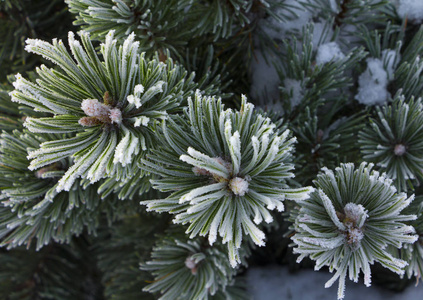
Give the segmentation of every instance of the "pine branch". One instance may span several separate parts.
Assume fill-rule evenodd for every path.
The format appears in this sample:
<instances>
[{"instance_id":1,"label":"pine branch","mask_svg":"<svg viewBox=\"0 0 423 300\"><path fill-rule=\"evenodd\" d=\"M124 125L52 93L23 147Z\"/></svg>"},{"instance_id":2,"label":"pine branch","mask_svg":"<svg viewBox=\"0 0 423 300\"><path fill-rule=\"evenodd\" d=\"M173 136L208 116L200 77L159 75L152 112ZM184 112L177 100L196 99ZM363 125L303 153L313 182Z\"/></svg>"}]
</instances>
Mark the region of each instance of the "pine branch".
<instances>
[{"instance_id":1,"label":"pine branch","mask_svg":"<svg viewBox=\"0 0 423 300\"><path fill-rule=\"evenodd\" d=\"M398 193L392 184L392 180L375 171L371 172L373 166L362 163L358 169L352 163L342 165L333 171L325 168L322 169L323 173L319 174L314 182L317 188L311 195L310 200L298 202L300 209L295 221L295 234L292 238L296 246L293 253L299 253L298 263L304 258L309 257L316 262L315 270L319 270L324 266L329 266L330 271L337 270L334 275L324 286L331 287L335 281L339 279L338 294L338 299L344 299L345 280L348 273L350 281L358 282L360 270L364 272L364 284L370 287L371 281L370 265L376 261L386 268L400 275L404 273L407 262L396 258L386 250L388 244L400 249L403 244L413 244L417 239L417 235L410 235L415 232L413 227L402 222L416 220L416 215L401 215L401 211L413 201L414 196L409 197L404 193Z\"/></svg>"},{"instance_id":2,"label":"pine branch","mask_svg":"<svg viewBox=\"0 0 423 300\"><path fill-rule=\"evenodd\" d=\"M74 37L73 33L69 33L69 42L72 53L72 57L61 42L54 39L52 44L37 40L28 40L27 50L43 56L57 64L61 72L43 67L36 69L40 79L34 84L18 74L14 83L16 90L11 93L12 100L31 106L36 110L54 114L54 117L40 118L27 118L24 125L32 132L41 133L70 133L70 138L53 140L42 144L40 149L32 151L29 155L32 160L30 168L34 170L67 157L73 157L75 161L60 181L56 191L69 190L76 179L80 177L87 178L93 183L106 176L131 177L135 172L136 158L153 145L155 137L154 128L156 121L167 117L168 112L174 112L182 101L196 86L193 82L193 73L189 78L185 71L170 59L165 63L159 62L157 57L151 60L146 60L143 55L138 54L139 43L134 41L133 34L119 48L111 30L101 48L103 63L95 52L87 33L82 33L81 37L83 46Z\"/></svg>"},{"instance_id":3,"label":"pine branch","mask_svg":"<svg viewBox=\"0 0 423 300\"><path fill-rule=\"evenodd\" d=\"M184 10L190 7L192 0L186 0L181 1L173 0L146 1L112 0L100 1L94 0L66 0L71 13L75 14L77 19L74 24L82 27L83 30L91 33L94 39L104 41L109 31L114 30L116 38L122 41L128 37L131 32L134 32L140 42L140 49L151 54L157 50L167 51L166 49L177 55L190 37L190 30L183 30L180 25L186 23L183 21L185 14Z\"/></svg>"},{"instance_id":4,"label":"pine branch","mask_svg":"<svg viewBox=\"0 0 423 300\"><path fill-rule=\"evenodd\" d=\"M237 271L231 267L226 257L224 247L216 245L213 247L208 247L203 238L187 239L177 239L178 234L172 231L172 238L164 238L153 248L151 260L140 265L142 269L150 272L154 275L155 280L143 289L152 293L161 293L160 300L170 299L187 299L191 300L198 299L236 299L246 299L246 294L239 290L232 291L230 287L234 284L234 277ZM229 287L227 292L225 287Z\"/></svg>"},{"instance_id":5,"label":"pine branch","mask_svg":"<svg viewBox=\"0 0 423 300\"><path fill-rule=\"evenodd\" d=\"M330 111L323 109L319 114L316 112L311 113L308 107L300 120L293 125L291 125L291 129L298 138L298 145L296 148L296 160L299 166L295 168L299 170L296 178L300 178L302 184L310 184L322 167L334 168L343 161L355 161L359 156L359 148L355 142L357 138L358 131L363 128L365 115L355 115L336 118L336 116L341 115L338 108L344 106L340 103L337 110L334 104L334 109ZM326 125L324 122L330 122ZM304 125L295 125L301 123Z\"/></svg>"},{"instance_id":6,"label":"pine branch","mask_svg":"<svg viewBox=\"0 0 423 300\"><path fill-rule=\"evenodd\" d=\"M7 85L3 87L0 87L0 130L8 131L12 131L16 129L22 129L23 127L22 117L17 104L12 103L9 95L10 89Z\"/></svg>"},{"instance_id":7,"label":"pine branch","mask_svg":"<svg viewBox=\"0 0 423 300\"><path fill-rule=\"evenodd\" d=\"M155 240L155 235L161 234L168 225L170 221L165 217L161 217L151 214L147 215L145 212L135 213L131 211L120 220L114 223L112 227L106 226L100 227L98 235L93 239L92 254L96 258L98 267L102 273L102 281L104 288L105 299L118 300L155 299L151 295L141 290L154 278L147 272L139 269L140 263L148 259Z\"/></svg>"},{"instance_id":8,"label":"pine branch","mask_svg":"<svg viewBox=\"0 0 423 300\"><path fill-rule=\"evenodd\" d=\"M410 222L410 225L414 227L418 235L418 239L414 244L410 245L405 245L401 250L401 258L405 260L408 264L405 270L408 277L409 278L415 277L416 281L416 287L422 279L423 269L423 198L421 195L416 197L412 204L405 210L405 213L410 213L416 214L418 218L414 221Z\"/></svg>"},{"instance_id":9,"label":"pine branch","mask_svg":"<svg viewBox=\"0 0 423 300\"><path fill-rule=\"evenodd\" d=\"M173 192L168 198L141 202L151 210L161 212L165 211L176 215L175 223L191 223L187 231L192 238L198 235L208 235L211 246L216 240L218 235L222 237L223 243L227 243L231 265L235 267L240 261L238 250L241 246L243 236L250 236L254 243L260 246L264 245L265 234L253 223L259 224L264 220L268 223L273 222L269 210L283 211L283 199L306 199L311 188L290 189L285 179L293 177L291 159L292 145L296 139L288 139L289 131L282 133L275 131L275 125L267 118L253 112L253 106L243 98L240 111L224 110L220 100L209 97L204 97L197 91L194 100L189 99L189 106L184 118L169 119L163 126L162 150L152 151L141 167L161 177L152 181L153 187L163 192ZM254 223L250 220L254 215Z\"/></svg>"},{"instance_id":10,"label":"pine branch","mask_svg":"<svg viewBox=\"0 0 423 300\"><path fill-rule=\"evenodd\" d=\"M79 235L85 230L94 233L103 214L107 212L110 222L118 212L115 208L115 201L113 197L106 198L103 203L97 193L97 186L90 186L85 189L81 188L79 181L75 182L68 193L55 191L59 180L69 165L69 160L56 161L36 171L28 170L27 150L36 149L41 143L57 137L53 135L40 136L25 132L14 131L13 133L1 133L0 164L0 171L2 175L0 182L1 195L0 220L0 245L10 249L23 244L29 247L33 239L36 239L36 250L53 241L60 242L69 242L72 236Z\"/></svg>"},{"instance_id":11,"label":"pine branch","mask_svg":"<svg viewBox=\"0 0 423 300\"><path fill-rule=\"evenodd\" d=\"M359 134L359 141L363 158L367 161L376 163L389 177L393 179L397 188L401 190L406 191L408 187L419 184L423 177L420 154L422 150L421 141L423 137L423 119L422 104L420 99L416 100L412 98L406 102L404 96L397 94L392 106L376 107L377 117L371 119L370 125L362 130Z\"/></svg>"},{"instance_id":12,"label":"pine branch","mask_svg":"<svg viewBox=\"0 0 423 300\"><path fill-rule=\"evenodd\" d=\"M285 112L291 121L296 119L299 113L303 112L307 106L312 110L324 104L331 97L330 93L337 92L336 101L339 101L339 92L351 85L351 79L347 75L365 55L363 49L359 49L353 48L346 56L341 52L337 44L327 43L323 42L327 38L319 38L323 41L320 45L314 45L313 40L313 26L309 26L304 29L302 39L301 45L293 35L290 40L284 41L284 48L281 53L284 57L282 61L283 65L280 67L279 74L282 84L280 88L282 92L281 101ZM338 54L327 58L319 54L322 47L338 47Z\"/></svg>"}]
</instances>

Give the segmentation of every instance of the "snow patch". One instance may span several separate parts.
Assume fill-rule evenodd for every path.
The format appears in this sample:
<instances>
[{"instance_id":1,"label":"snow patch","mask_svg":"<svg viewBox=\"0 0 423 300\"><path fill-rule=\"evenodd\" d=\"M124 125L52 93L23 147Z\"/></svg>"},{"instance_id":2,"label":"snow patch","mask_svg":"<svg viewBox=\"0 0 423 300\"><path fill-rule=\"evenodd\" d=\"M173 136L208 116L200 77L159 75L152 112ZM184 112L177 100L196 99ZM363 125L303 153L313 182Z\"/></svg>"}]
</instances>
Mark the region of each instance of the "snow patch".
<instances>
[{"instance_id":1,"label":"snow patch","mask_svg":"<svg viewBox=\"0 0 423 300\"><path fill-rule=\"evenodd\" d=\"M324 284L334 274L324 271L316 271L305 269L295 272L290 271L286 266L269 265L264 267L250 267L247 272L247 286L252 298L262 300L287 299L303 300L326 299L336 299L337 287L324 288ZM401 293L389 291L378 286L373 286L369 289L363 284L356 284L347 280L346 285L348 290L344 299L349 300L357 299L364 300L386 300L423 299L423 289L420 287L409 286ZM370 276L367 272L366 280L370 281Z\"/></svg>"},{"instance_id":2,"label":"snow patch","mask_svg":"<svg viewBox=\"0 0 423 300\"><path fill-rule=\"evenodd\" d=\"M248 181L244 179L239 177L234 177L236 178L231 179L229 183L229 187L234 194L238 196L244 196L247 191L248 193L248 189L249 185Z\"/></svg>"},{"instance_id":3,"label":"snow patch","mask_svg":"<svg viewBox=\"0 0 423 300\"><path fill-rule=\"evenodd\" d=\"M326 43L319 46L317 52L316 59L316 63L320 65L323 64L327 63L331 61L337 61L343 59L345 56L336 42L329 42L331 43Z\"/></svg>"},{"instance_id":4,"label":"snow patch","mask_svg":"<svg viewBox=\"0 0 423 300\"><path fill-rule=\"evenodd\" d=\"M291 96L290 100L291 104L291 108L292 108L298 105L301 101L304 95L302 89L301 85L301 81L289 78L286 78L283 82L284 86L286 90L290 95Z\"/></svg>"},{"instance_id":5,"label":"snow patch","mask_svg":"<svg viewBox=\"0 0 423 300\"><path fill-rule=\"evenodd\" d=\"M361 103L367 105L382 105L386 103L390 95L387 90L388 80L388 74L383 66L383 62L381 59L373 58L367 58L367 67L366 71L359 76L358 82L359 84L358 93L354 98Z\"/></svg>"},{"instance_id":6,"label":"snow patch","mask_svg":"<svg viewBox=\"0 0 423 300\"><path fill-rule=\"evenodd\" d=\"M419 24L423 22L423 1L421 0L399 0L397 6L397 12L400 17L405 18L409 18L407 19L413 23L418 24Z\"/></svg>"},{"instance_id":7,"label":"snow patch","mask_svg":"<svg viewBox=\"0 0 423 300\"><path fill-rule=\"evenodd\" d=\"M287 0L283 2L289 9L293 14L288 18L286 18L287 9L285 8L278 9L275 11L275 15L280 16L283 21L277 18L269 18L260 24L261 29L268 35L274 39L283 39L288 32L300 31L310 20L313 16L311 12L307 10L300 4L298 0Z\"/></svg>"},{"instance_id":8,"label":"snow patch","mask_svg":"<svg viewBox=\"0 0 423 300\"><path fill-rule=\"evenodd\" d=\"M381 59L375 58L367 58L367 70L359 76L359 84L358 93L354 98L361 103L367 105L381 105L385 104L390 96L389 92L387 90L388 82L394 79L394 72L401 58L394 50L388 49L383 50Z\"/></svg>"}]
</instances>

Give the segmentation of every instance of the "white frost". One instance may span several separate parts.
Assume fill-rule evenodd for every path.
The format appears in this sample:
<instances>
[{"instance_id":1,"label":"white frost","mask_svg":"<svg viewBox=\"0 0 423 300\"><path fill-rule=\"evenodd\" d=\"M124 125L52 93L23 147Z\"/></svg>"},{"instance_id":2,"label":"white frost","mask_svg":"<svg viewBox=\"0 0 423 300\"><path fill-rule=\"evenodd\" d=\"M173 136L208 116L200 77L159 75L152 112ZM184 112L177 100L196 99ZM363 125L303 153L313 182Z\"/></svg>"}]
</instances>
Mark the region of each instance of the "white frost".
<instances>
[{"instance_id":1,"label":"white frost","mask_svg":"<svg viewBox=\"0 0 423 300\"><path fill-rule=\"evenodd\" d=\"M406 152L406 147L402 144L398 144L394 147L394 151L395 155L400 156L404 155Z\"/></svg>"},{"instance_id":2,"label":"white frost","mask_svg":"<svg viewBox=\"0 0 423 300\"><path fill-rule=\"evenodd\" d=\"M109 113L109 117L112 123L116 123L117 125L121 124L122 120L122 114L120 110L121 109L115 108L111 109L110 109Z\"/></svg>"},{"instance_id":3,"label":"white frost","mask_svg":"<svg viewBox=\"0 0 423 300\"><path fill-rule=\"evenodd\" d=\"M137 84L134 88L134 93L140 95L144 92L144 86L141 84Z\"/></svg>"},{"instance_id":4,"label":"white frost","mask_svg":"<svg viewBox=\"0 0 423 300\"><path fill-rule=\"evenodd\" d=\"M387 49L386 49L382 51L382 59L385 69L387 72L389 81L394 79L394 73L396 68L398 64L401 59L401 57L398 53L398 56L395 50Z\"/></svg>"},{"instance_id":5,"label":"white frost","mask_svg":"<svg viewBox=\"0 0 423 300\"><path fill-rule=\"evenodd\" d=\"M354 227L348 229L348 243L350 244L354 244L356 245L363 239L364 235L361 229L359 228L354 228Z\"/></svg>"},{"instance_id":6,"label":"white frost","mask_svg":"<svg viewBox=\"0 0 423 300\"><path fill-rule=\"evenodd\" d=\"M106 104L101 103L96 99L86 99L82 101L81 107L82 109L87 116L94 117L103 117L108 115L110 110Z\"/></svg>"},{"instance_id":7,"label":"white frost","mask_svg":"<svg viewBox=\"0 0 423 300\"><path fill-rule=\"evenodd\" d=\"M136 108L138 108L142 106L141 99L140 100L141 95L144 91L144 86L140 84L139 84L134 87L134 91L133 95L129 95L127 98L127 101L132 104L134 104Z\"/></svg>"},{"instance_id":8,"label":"white frost","mask_svg":"<svg viewBox=\"0 0 423 300\"><path fill-rule=\"evenodd\" d=\"M236 178L231 179L229 183L229 187L234 194L238 196L244 196L247 191L248 193L248 189L249 185L248 181L244 179L239 177L234 177Z\"/></svg>"},{"instance_id":9,"label":"white frost","mask_svg":"<svg viewBox=\"0 0 423 300\"><path fill-rule=\"evenodd\" d=\"M135 120L134 127L138 127L142 125L143 126L147 126L150 120L151 119L145 116L142 116L140 117L135 118Z\"/></svg>"},{"instance_id":10,"label":"white frost","mask_svg":"<svg viewBox=\"0 0 423 300\"><path fill-rule=\"evenodd\" d=\"M368 217L366 209L360 204L350 203L349 203L345 205L344 210L347 219L348 219L356 224L358 223L361 218L367 219L366 218Z\"/></svg>"}]
</instances>

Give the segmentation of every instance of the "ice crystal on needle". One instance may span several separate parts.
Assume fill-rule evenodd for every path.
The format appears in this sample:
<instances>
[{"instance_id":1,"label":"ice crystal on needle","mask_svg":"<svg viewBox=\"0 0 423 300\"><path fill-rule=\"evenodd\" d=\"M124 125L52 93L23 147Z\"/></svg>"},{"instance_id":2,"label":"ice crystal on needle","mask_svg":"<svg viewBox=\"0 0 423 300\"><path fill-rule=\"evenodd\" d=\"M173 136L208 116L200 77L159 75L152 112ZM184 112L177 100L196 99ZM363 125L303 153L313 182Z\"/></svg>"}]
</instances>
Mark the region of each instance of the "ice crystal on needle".
<instances>
[{"instance_id":1,"label":"ice crystal on needle","mask_svg":"<svg viewBox=\"0 0 423 300\"><path fill-rule=\"evenodd\" d=\"M36 70L40 78L34 83L18 74L14 83L15 91L11 92L12 100L32 107L36 110L49 113L51 117L38 118L32 117L26 119L25 125L30 131L40 133L65 133L70 135L65 139L58 139L41 144L39 149L30 152L28 157L32 160L30 168L37 169L66 157L73 157L75 164L66 171L59 183L56 191L69 190L78 177L90 179L91 184L105 177L118 175L119 179L127 179L137 172L132 163L142 151L146 151L151 144L153 132L150 127L159 120L167 117L167 111L176 108L185 96L191 93L193 88L192 77L187 78L185 70L176 65L169 58L164 64L157 57L147 61L139 51L139 42L135 40L135 35L131 33L119 47L112 31L105 36L105 43L101 44L101 56L95 52L88 33L82 31L81 36L82 44L71 31L68 36L71 53L67 50L62 41L55 40L51 43L38 40L27 40L26 50L50 60L58 66L58 71L42 66Z\"/></svg>"},{"instance_id":2,"label":"ice crystal on needle","mask_svg":"<svg viewBox=\"0 0 423 300\"><path fill-rule=\"evenodd\" d=\"M202 96L198 90L194 98L188 100L189 106L184 118L170 119L163 129L162 149L153 152L147 160L143 160L144 168L161 176L156 180L152 180L153 187L161 191L172 193L168 198L141 202L147 206L148 210L175 213L174 223L190 224L187 232L193 237L200 235L208 235L209 244L213 244L220 235L223 242L228 244L229 259L233 267L240 263L239 251L244 236L248 236L257 245L264 246L265 233L255 226L263 221L270 223L273 219L269 211L276 209L281 212L284 208L283 201L287 199L306 199L312 188L289 188L286 178L293 177L291 158L292 145L296 139L289 137L289 131L279 132L270 120L253 111L253 106L243 97L240 111L224 110L220 99Z\"/></svg>"},{"instance_id":3,"label":"ice crystal on needle","mask_svg":"<svg viewBox=\"0 0 423 300\"><path fill-rule=\"evenodd\" d=\"M377 115L371 119L370 126L366 126L359 134L359 142L363 159L376 164L381 167L381 171L386 172L389 177L393 179L398 189L405 190L409 189L411 185L418 186L423 180L423 169L422 154L423 146L421 142L423 135L423 107L421 99L407 99L400 94L397 94L392 105L380 107L376 108Z\"/></svg>"},{"instance_id":4,"label":"ice crystal on needle","mask_svg":"<svg viewBox=\"0 0 423 300\"><path fill-rule=\"evenodd\" d=\"M348 274L350 280L357 282L361 269L364 274L364 284L370 287L371 281L370 265L376 261L392 271L403 275L406 262L397 258L388 251L388 245L399 248L404 244L415 242L417 238L414 234L414 228L403 223L415 219L416 215L402 215L401 211L409 205L413 199L404 193L398 193L391 180L375 171L371 172L372 166L364 163L356 169L353 164L343 164L335 170L323 169L324 173L319 174L314 182L317 188L311 195L309 200L299 202L300 208L299 212L295 219L295 234L292 238L296 246L293 251L300 254L298 261L308 256L316 261L315 270L328 266L330 271L336 270L334 276L326 283L325 287L330 287L335 281L339 279L338 299L344 298L345 279Z\"/></svg>"}]
</instances>

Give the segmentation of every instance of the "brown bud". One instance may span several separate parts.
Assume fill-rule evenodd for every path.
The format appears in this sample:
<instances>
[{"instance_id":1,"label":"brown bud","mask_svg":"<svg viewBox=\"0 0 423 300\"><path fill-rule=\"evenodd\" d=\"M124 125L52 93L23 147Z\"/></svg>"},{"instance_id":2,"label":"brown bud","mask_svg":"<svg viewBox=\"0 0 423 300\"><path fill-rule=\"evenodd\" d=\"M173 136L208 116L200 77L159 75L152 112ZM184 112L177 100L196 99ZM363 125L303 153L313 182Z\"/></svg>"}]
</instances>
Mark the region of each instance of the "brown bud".
<instances>
[{"instance_id":1,"label":"brown bud","mask_svg":"<svg viewBox=\"0 0 423 300\"><path fill-rule=\"evenodd\" d=\"M102 123L98 118L94 117L83 117L79 119L78 123L83 126L90 127L100 125Z\"/></svg>"}]
</instances>

